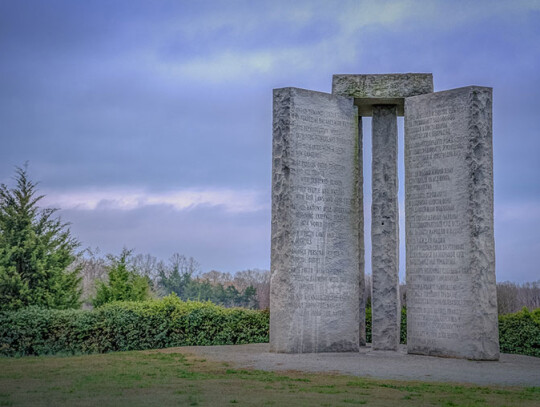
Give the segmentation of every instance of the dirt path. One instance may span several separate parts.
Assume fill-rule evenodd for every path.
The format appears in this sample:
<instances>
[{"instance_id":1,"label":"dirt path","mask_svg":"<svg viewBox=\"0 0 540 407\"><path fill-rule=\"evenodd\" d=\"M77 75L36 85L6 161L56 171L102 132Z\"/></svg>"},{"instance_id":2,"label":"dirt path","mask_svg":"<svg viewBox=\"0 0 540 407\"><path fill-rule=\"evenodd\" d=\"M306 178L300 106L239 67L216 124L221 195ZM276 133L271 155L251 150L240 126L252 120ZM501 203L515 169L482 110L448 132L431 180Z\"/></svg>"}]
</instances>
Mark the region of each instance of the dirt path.
<instances>
[{"instance_id":1,"label":"dirt path","mask_svg":"<svg viewBox=\"0 0 540 407\"><path fill-rule=\"evenodd\" d=\"M397 352L372 351L370 347L365 347L358 353L294 354L281 354L269 353L269 344L252 344L246 345L171 348L162 350L166 352L179 351L193 353L216 361L229 362L235 366L274 371L289 370L312 372L332 372L383 379L432 381L466 383L471 383L483 385L540 386L540 358L518 355L502 354L499 362L483 362L412 355L407 354L404 346Z\"/></svg>"}]
</instances>

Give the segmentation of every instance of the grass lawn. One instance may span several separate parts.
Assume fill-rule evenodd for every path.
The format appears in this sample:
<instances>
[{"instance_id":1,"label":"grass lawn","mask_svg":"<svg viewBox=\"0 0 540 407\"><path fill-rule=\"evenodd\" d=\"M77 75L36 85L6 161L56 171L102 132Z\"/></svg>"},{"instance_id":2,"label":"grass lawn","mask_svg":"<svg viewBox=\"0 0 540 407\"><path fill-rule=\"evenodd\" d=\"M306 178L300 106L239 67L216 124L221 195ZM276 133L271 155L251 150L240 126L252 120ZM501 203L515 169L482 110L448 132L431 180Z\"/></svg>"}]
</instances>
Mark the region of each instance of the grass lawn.
<instances>
[{"instance_id":1,"label":"grass lawn","mask_svg":"<svg viewBox=\"0 0 540 407\"><path fill-rule=\"evenodd\" d=\"M528 388L493 387L436 383L378 380L331 374L309 374L298 372L281 372L277 373L253 370L239 370L228 364L209 361L184 353L179 348L162 351L143 351L69 357L44 357L0 358L0 406L157 406L357 406L540 406L540 387Z\"/></svg>"}]
</instances>

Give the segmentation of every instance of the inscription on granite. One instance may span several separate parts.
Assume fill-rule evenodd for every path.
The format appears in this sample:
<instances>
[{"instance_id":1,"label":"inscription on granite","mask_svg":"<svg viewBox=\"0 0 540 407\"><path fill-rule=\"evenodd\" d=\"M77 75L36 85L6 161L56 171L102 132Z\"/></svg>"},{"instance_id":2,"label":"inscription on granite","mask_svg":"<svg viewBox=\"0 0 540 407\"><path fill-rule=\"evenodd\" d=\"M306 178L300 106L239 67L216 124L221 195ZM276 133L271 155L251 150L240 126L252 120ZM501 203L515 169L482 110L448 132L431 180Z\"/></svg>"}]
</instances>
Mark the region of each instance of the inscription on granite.
<instances>
[{"instance_id":1,"label":"inscription on granite","mask_svg":"<svg viewBox=\"0 0 540 407\"><path fill-rule=\"evenodd\" d=\"M499 357L493 218L492 88L471 86L463 88L406 98L405 105L406 232L407 310L407 347L409 353L496 361Z\"/></svg>"},{"instance_id":2,"label":"inscription on granite","mask_svg":"<svg viewBox=\"0 0 540 407\"><path fill-rule=\"evenodd\" d=\"M357 114L352 99L323 93L294 88L274 89L271 266L270 321L270 351L292 353L315 352L358 351L359 346L359 289L358 208L357 185L358 180L357 155Z\"/></svg>"},{"instance_id":3,"label":"inscription on granite","mask_svg":"<svg viewBox=\"0 0 540 407\"><path fill-rule=\"evenodd\" d=\"M372 293L372 350L396 350L399 343L400 322L398 265L399 261L399 237L398 232L399 216L397 192L397 116L404 115L404 99L408 97L433 92L433 75L428 73L407 73L403 74L342 74L333 76L332 93L341 96L352 97L359 110L359 116L372 116L373 147L372 156L373 194L372 199L372 274L373 278ZM360 178L359 189L360 206L359 217L360 268L361 282L360 293L364 293L364 244L363 227L364 223L362 198L363 192L362 178ZM360 297L360 344L365 345L365 297ZM362 166L362 133L359 127L359 165Z\"/></svg>"},{"instance_id":4,"label":"inscription on granite","mask_svg":"<svg viewBox=\"0 0 540 407\"><path fill-rule=\"evenodd\" d=\"M362 117L358 116L358 132L357 155L357 187L358 209L358 215L357 217L358 227L359 275L359 333L359 346L366 346L366 298L365 267L364 223L364 211L363 188L363 134Z\"/></svg>"}]
</instances>

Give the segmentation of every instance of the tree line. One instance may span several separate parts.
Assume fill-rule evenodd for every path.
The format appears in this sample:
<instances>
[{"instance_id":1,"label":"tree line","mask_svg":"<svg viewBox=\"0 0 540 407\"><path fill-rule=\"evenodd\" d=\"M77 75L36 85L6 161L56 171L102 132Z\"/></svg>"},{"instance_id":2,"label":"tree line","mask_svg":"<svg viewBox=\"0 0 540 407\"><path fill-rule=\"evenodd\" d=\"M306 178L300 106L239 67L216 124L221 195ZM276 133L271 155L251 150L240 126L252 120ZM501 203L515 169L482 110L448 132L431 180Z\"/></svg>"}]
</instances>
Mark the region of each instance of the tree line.
<instances>
[{"instance_id":1,"label":"tree line","mask_svg":"<svg viewBox=\"0 0 540 407\"><path fill-rule=\"evenodd\" d=\"M150 298L160 298L172 293L184 300L208 301L227 307L241 307L255 309L263 309L268 307L269 279L269 271L256 269L240 271L234 274L221 272L214 270L202 274L199 264L194 258L175 253L166 262L148 254L134 254L132 250L123 249L119 255L101 256L98 248L88 250L74 262L72 268L78 268L81 276L83 307L99 306L113 298L117 300L134 300Z\"/></svg>"},{"instance_id":2,"label":"tree line","mask_svg":"<svg viewBox=\"0 0 540 407\"><path fill-rule=\"evenodd\" d=\"M99 250L80 250L81 243L70 233L69 225L56 216L58 209L40 208L39 203L45 196L37 194L37 184L29 179L26 165L15 169L15 187L0 184L0 310L13 310L30 306L59 309L78 308L82 305L97 307L112 301L136 301L165 296L174 293L184 300L210 301L228 307L243 307L250 308L269 307L264 292L269 272L258 270L244 270L234 275L212 271L201 274L199 265L193 258L174 253L167 263L149 255L134 255L132 250L123 249L119 255L110 254L99 257Z\"/></svg>"},{"instance_id":3,"label":"tree line","mask_svg":"<svg viewBox=\"0 0 540 407\"><path fill-rule=\"evenodd\" d=\"M233 274L213 270L202 274L199 263L194 259L175 252L167 262L148 254L134 254L131 250L123 249L120 254L100 255L99 249L80 250L80 242L71 235L69 225L56 216L58 209L40 208L39 203L44 196L37 193L37 184L29 179L26 166L16 168L15 186L11 188L4 184L0 184L0 310L11 310L33 305L49 308L62 309L85 307L96 307L111 301L138 300L161 297L174 293L182 300L210 301L228 307L240 307L265 309L269 307L270 271L256 269L240 271ZM498 306L499 314L513 313L525 307L532 309L540 308L540 281L521 284L507 282L497 283ZM371 275L367 274L365 289L367 305L371 305ZM401 305L406 306L406 284L400 284Z\"/></svg>"}]
</instances>

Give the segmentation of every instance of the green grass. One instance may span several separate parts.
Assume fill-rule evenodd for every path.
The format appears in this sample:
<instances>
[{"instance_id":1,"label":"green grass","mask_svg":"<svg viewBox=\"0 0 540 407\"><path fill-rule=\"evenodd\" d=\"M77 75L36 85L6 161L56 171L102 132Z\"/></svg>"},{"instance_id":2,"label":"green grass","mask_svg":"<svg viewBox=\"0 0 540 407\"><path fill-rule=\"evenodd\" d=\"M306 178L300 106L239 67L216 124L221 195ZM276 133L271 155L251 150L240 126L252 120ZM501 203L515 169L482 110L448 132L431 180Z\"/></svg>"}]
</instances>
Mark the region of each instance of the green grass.
<instances>
[{"instance_id":1,"label":"green grass","mask_svg":"<svg viewBox=\"0 0 540 407\"><path fill-rule=\"evenodd\" d=\"M247 369L238 369L229 363L218 363L185 353L179 348L151 351L142 351L66 357L44 357L0 358L0 406L127 406L131 407L152 405L167 406L343 406L489 406L540 406L540 387L525 388L515 387L493 387L444 383L409 382L370 379L334 374L308 374L300 372L270 372Z\"/></svg>"}]
</instances>

